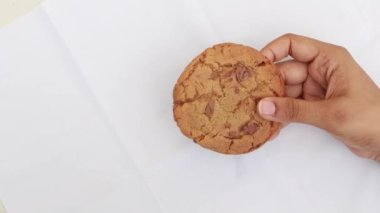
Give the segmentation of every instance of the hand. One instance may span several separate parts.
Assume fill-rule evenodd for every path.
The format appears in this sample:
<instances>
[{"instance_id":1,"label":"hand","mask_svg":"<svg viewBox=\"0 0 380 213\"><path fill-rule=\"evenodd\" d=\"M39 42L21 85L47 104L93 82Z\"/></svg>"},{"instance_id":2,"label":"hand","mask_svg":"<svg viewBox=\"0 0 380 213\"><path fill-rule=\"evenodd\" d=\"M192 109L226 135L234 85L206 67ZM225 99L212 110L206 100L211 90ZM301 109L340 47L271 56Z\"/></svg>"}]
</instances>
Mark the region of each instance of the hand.
<instances>
[{"instance_id":1,"label":"hand","mask_svg":"<svg viewBox=\"0 0 380 213\"><path fill-rule=\"evenodd\" d=\"M347 50L341 47L298 35L286 34L269 43L261 52L270 60L276 62L289 55L294 59L277 64L285 80L286 88L286 97L281 98L271 97L263 99L258 104L259 113L266 119L276 121L285 124L289 122L299 122L309 124L324 129L343 142L351 151L359 156L372 159L380 162L380 89L354 60Z\"/></svg>"}]
</instances>

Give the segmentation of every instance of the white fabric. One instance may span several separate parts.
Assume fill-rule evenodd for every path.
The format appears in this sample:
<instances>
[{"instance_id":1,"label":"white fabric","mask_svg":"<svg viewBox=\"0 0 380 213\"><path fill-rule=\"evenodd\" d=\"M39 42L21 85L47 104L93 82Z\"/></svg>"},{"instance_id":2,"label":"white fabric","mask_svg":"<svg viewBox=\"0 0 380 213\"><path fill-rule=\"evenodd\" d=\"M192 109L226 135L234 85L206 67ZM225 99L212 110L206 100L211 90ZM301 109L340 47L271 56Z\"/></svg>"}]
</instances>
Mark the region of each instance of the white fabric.
<instances>
[{"instance_id":1,"label":"white fabric","mask_svg":"<svg viewBox=\"0 0 380 213\"><path fill-rule=\"evenodd\" d=\"M3 205L1 201L0 202L0 213L6 213L5 207Z\"/></svg>"},{"instance_id":2,"label":"white fabric","mask_svg":"<svg viewBox=\"0 0 380 213\"><path fill-rule=\"evenodd\" d=\"M374 80L380 85L380 17L378 1L306 1L190 0L186 1L164 0L111 0L105 1L83 0L48 0L32 12L0 30L0 197L9 212L16 213L85 213L110 212L114 213L137 212L175 213L286 212L376 212L380 207L380 164L356 157L341 144L323 131L306 125L294 124L283 130L279 137L253 153L236 156L221 155L201 148L182 135L172 117L172 90L178 76L193 57L207 47L215 43L228 41L247 44L259 49L269 41L286 32L298 33L345 46Z\"/></svg>"}]
</instances>

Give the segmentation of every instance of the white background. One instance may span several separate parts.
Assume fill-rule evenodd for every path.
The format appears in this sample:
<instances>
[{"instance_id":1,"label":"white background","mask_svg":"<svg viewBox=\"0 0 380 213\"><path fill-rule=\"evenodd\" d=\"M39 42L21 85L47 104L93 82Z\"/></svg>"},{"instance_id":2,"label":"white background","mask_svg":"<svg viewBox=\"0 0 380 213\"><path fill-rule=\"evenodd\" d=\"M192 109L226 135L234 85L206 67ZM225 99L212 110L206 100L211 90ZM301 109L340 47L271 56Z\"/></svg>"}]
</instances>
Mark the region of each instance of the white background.
<instances>
[{"instance_id":1,"label":"white background","mask_svg":"<svg viewBox=\"0 0 380 213\"><path fill-rule=\"evenodd\" d=\"M309 126L294 124L283 130L278 138L252 153L236 156L221 155L201 148L182 135L172 118L172 90L178 76L193 57L212 44L226 41L246 44L260 49L269 41L288 31L345 46L374 80L380 85L380 6L378 1L293 1L195 0L184 1L168 0L157 1L139 0L49 0L27 15L0 29L0 197L10 213L85 213L110 212L114 213L137 212L172 213L291 212L377 212L380 208L380 164L356 157L341 144L323 131Z\"/></svg>"}]
</instances>

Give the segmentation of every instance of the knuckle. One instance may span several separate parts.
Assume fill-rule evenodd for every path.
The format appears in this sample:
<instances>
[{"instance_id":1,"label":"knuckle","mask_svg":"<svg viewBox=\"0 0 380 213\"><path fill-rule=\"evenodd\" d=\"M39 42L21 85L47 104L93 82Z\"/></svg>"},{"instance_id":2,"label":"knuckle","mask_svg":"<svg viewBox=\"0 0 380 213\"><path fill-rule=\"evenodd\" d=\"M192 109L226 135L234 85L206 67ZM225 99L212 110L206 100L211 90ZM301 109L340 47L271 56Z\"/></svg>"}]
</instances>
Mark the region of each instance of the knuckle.
<instances>
[{"instance_id":1,"label":"knuckle","mask_svg":"<svg viewBox=\"0 0 380 213\"><path fill-rule=\"evenodd\" d=\"M293 37L296 35L292 33L286 33L282 35L284 36L282 37Z\"/></svg>"},{"instance_id":2,"label":"knuckle","mask_svg":"<svg viewBox=\"0 0 380 213\"><path fill-rule=\"evenodd\" d=\"M294 99L286 99L284 103L284 114L286 118L290 120L294 120L298 118L300 113L299 108L300 110L299 104L298 102L293 100Z\"/></svg>"},{"instance_id":3,"label":"knuckle","mask_svg":"<svg viewBox=\"0 0 380 213\"><path fill-rule=\"evenodd\" d=\"M348 51L345 47L338 45L336 45L337 50L343 52L348 52Z\"/></svg>"},{"instance_id":4,"label":"knuckle","mask_svg":"<svg viewBox=\"0 0 380 213\"><path fill-rule=\"evenodd\" d=\"M293 39L298 35L291 33L287 33L283 34L280 38L285 39Z\"/></svg>"},{"instance_id":5,"label":"knuckle","mask_svg":"<svg viewBox=\"0 0 380 213\"><path fill-rule=\"evenodd\" d=\"M337 45L334 45L335 51L337 53L344 55L349 55L349 52L345 47Z\"/></svg>"}]
</instances>

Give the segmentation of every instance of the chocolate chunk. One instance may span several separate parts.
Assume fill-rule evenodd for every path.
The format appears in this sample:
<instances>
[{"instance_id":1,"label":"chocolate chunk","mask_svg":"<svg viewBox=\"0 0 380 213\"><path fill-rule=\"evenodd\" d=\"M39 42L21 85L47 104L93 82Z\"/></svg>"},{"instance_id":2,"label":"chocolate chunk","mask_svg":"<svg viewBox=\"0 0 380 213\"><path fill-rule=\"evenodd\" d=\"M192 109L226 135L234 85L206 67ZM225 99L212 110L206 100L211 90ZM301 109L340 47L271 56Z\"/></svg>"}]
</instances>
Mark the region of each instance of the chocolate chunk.
<instances>
[{"instance_id":1,"label":"chocolate chunk","mask_svg":"<svg viewBox=\"0 0 380 213\"><path fill-rule=\"evenodd\" d=\"M211 117L212 113L213 115L215 104L215 100L210 100L206 106L205 109L205 114L209 117Z\"/></svg>"},{"instance_id":2,"label":"chocolate chunk","mask_svg":"<svg viewBox=\"0 0 380 213\"><path fill-rule=\"evenodd\" d=\"M236 78L238 82L241 82L252 76L251 70L250 70L246 67L240 65L236 67Z\"/></svg>"},{"instance_id":3,"label":"chocolate chunk","mask_svg":"<svg viewBox=\"0 0 380 213\"><path fill-rule=\"evenodd\" d=\"M241 130L246 134L252 135L253 134L257 131L259 126L255 123L248 123L247 125L243 126Z\"/></svg>"}]
</instances>

